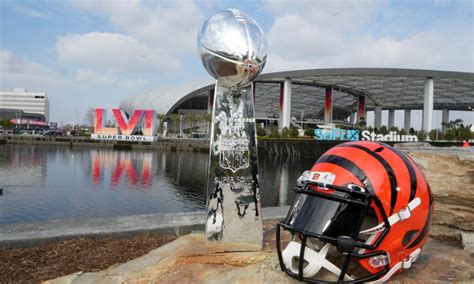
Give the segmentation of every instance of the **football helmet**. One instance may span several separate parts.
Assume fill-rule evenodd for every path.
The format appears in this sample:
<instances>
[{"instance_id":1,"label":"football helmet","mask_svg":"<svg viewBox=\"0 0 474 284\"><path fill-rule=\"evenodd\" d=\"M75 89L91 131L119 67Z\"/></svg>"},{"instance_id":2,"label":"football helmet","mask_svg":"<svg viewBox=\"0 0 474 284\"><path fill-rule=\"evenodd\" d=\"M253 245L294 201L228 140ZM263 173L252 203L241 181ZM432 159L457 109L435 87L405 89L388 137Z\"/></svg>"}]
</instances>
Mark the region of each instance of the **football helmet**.
<instances>
[{"instance_id":1,"label":"football helmet","mask_svg":"<svg viewBox=\"0 0 474 284\"><path fill-rule=\"evenodd\" d=\"M374 281L381 282L385 281L401 270L408 269L420 254L429 234L433 211L433 201L427 180L411 158L395 148L383 143L366 141L358 141L344 143L330 149L320 157L309 171L304 172L297 181L296 196L285 219L277 224L276 231L277 250L281 269L291 276L301 281L316 282L339 282L343 281L358 282Z\"/></svg>"}]
</instances>

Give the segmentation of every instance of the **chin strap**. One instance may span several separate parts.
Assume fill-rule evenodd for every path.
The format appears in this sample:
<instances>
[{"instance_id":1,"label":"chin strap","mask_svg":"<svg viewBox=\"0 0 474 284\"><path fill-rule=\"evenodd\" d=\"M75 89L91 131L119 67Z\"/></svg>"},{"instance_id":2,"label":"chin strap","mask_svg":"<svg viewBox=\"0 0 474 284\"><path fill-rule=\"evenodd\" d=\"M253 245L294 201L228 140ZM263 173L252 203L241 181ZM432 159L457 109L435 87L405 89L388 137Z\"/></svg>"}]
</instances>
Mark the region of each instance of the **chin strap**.
<instances>
[{"instance_id":1,"label":"chin strap","mask_svg":"<svg viewBox=\"0 0 474 284\"><path fill-rule=\"evenodd\" d=\"M384 282L391 278L395 273L401 269L406 269L410 268L412 263L417 259L421 252L421 248L418 248L410 254L408 258L401 261L397 263L381 278L372 283L377 283ZM397 223L408 219L412 216L411 212L421 204L421 199L417 197L408 203L407 207L404 208L395 213L388 218L388 221L391 227L392 226ZM381 223L374 227L360 232L360 234L370 234L369 238L367 239L366 244L371 244L385 227L385 223ZM365 252L365 249L360 249L358 253L362 254Z\"/></svg>"},{"instance_id":2,"label":"chin strap","mask_svg":"<svg viewBox=\"0 0 474 284\"><path fill-rule=\"evenodd\" d=\"M398 270L402 269L406 269L410 268L412 264L418 257L421 253L421 248L418 248L410 254L408 258L401 261L397 263L381 278L371 283L379 283L384 282L391 278Z\"/></svg>"},{"instance_id":3,"label":"chin strap","mask_svg":"<svg viewBox=\"0 0 474 284\"><path fill-rule=\"evenodd\" d=\"M403 208L389 217L388 221L391 226L401 221L408 219L412 216L412 211L416 208L421 204L421 199L418 197L408 203L407 207ZM365 243L370 245L378 235L382 231L385 229L385 223L381 223L376 226L359 232L361 234L370 235ZM365 249L360 249L359 252L361 254L365 252Z\"/></svg>"},{"instance_id":4,"label":"chin strap","mask_svg":"<svg viewBox=\"0 0 474 284\"><path fill-rule=\"evenodd\" d=\"M392 226L401 221L403 221L411 217L411 212L421 204L421 199L418 197L409 202L407 206L407 207L404 208L395 213L388 218L388 221L391 227ZM374 227L360 232L360 234L370 234L377 233L381 231L385 228L385 223L381 223Z\"/></svg>"},{"instance_id":5,"label":"chin strap","mask_svg":"<svg viewBox=\"0 0 474 284\"><path fill-rule=\"evenodd\" d=\"M305 248L304 259L307 264L303 269L303 276L306 278L310 278L317 274L322 267L326 269L337 276L340 276L341 271L338 267L325 258L327 254L331 245L328 243L323 246L319 252L317 252L312 249L308 247ZM298 275L299 271L298 266L301 248L301 244L296 242L291 241L288 245L282 252L282 257L286 267L290 269L294 274ZM349 275L345 275L343 280L349 281L353 280Z\"/></svg>"}]
</instances>

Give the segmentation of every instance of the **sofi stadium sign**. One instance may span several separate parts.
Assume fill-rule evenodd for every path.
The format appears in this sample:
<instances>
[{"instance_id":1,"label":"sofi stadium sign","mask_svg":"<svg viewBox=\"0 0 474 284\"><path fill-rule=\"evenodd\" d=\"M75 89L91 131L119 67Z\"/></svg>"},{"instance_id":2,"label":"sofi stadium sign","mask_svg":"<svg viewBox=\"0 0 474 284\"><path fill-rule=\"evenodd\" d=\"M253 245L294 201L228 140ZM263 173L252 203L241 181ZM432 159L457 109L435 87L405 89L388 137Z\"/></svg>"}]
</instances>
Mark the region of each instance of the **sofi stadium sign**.
<instances>
[{"instance_id":1,"label":"sofi stadium sign","mask_svg":"<svg viewBox=\"0 0 474 284\"><path fill-rule=\"evenodd\" d=\"M156 136L153 135L156 133L155 122L155 110L135 110L128 120L123 110L117 109L112 109L113 116L118 127L106 127L106 110L102 108L97 108L95 111L95 125L94 132L91 136L91 139L98 140L129 141L151 142L156 140ZM141 133L137 136L137 131Z\"/></svg>"},{"instance_id":2,"label":"sofi stadium sign","mask_svg":"<svg viewBox=\"0 0 474 284\"><path fill-rule=\"evenodd\" d=\"M381 141L390 142L417 142L418 140L417 136L413 135L403 135L397 134L394 130L385 135L381 134L377 134L373 132L366 130L361 131L356 129L346 129L334 128L332 129L315 129L314 134L314 138L318 140L347 140L351 141L358 140Z\"/></svg>"}]
</instances>

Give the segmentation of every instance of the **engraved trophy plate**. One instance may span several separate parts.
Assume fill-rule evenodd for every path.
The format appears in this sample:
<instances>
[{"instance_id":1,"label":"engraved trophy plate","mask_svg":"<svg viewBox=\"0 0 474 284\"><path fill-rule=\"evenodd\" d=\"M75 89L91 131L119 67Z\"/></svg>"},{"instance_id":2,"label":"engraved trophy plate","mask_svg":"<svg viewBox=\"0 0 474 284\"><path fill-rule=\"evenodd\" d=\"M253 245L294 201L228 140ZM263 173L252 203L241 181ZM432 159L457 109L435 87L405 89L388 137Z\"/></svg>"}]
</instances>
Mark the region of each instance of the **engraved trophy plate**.
<instances>
[{"instance_id":1,"label":"engraved trophy plate","mask_svg":"<svg viewBox=\"0 0 474 284\"><path fill-rule=\"evenodd\" d=\"M261 29L255 21L238 10L231 9L220 12L208 18L202 26L198 36L199 50L204 67L216 80L213 111L208 185L206 230L208 252L239 251L252 251L261 250L263 237L261 211L259 196L258 169L254 101L252 80L262 71L266 58L266 43Z\"/></svg>"}]
</instances>

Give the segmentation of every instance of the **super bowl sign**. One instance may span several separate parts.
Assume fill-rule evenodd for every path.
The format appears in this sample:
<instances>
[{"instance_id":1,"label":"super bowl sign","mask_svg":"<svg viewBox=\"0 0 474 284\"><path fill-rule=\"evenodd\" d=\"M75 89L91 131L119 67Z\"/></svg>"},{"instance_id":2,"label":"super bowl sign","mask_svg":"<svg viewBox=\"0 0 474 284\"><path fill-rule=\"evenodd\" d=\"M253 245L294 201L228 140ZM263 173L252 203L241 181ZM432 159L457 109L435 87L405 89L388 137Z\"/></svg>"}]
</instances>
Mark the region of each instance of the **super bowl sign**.
<instances>
[{"instance_id":1,"label":"super bowl sign","mask_svg":"<svg viewBox=\"0 0 474 284\"><path fill-rule=\"evenodd\" d=\"M417 136L413 135L401 135L394 131L392 131L385 135L381 134L377 134L373 132L366 130L361 131L356 129L346 129L335 128L331 129L315 129L314 134L314 138L318 140L346 140L353 141L360 140L392 142L417 142L418 140Z\"/></svg>"},{"instance_id":2,"label":"super bowl sign","mask_svg":"<svg viewBox=\"0 0 474 284\"><path fill-rule=\"evenodd\" d=\"M90 135L92 140L132 141L151 142L156 140L156 136L153 135L156 133L155 120L156 115L154 110L135 110L128 120L127 117L123 111L119 109L112 109L113 116L118 127L106 127L106 110L98 107L95 111L95 124L94 133Z\"/></svg>"}]
</instances>

